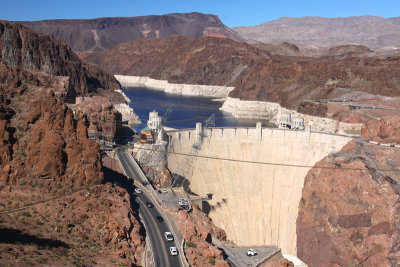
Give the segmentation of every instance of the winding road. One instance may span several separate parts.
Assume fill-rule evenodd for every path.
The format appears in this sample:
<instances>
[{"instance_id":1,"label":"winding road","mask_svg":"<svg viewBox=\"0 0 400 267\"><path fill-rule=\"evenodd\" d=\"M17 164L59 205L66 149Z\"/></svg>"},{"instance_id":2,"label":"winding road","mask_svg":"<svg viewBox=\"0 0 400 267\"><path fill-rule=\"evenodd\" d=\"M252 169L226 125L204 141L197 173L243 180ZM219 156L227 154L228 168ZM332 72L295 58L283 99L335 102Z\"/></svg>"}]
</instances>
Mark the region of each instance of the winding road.
<instances>
[{"instance_id":1,"label":"winding road","mask_svg":"<svg viewBox=\"0 0 400 267\"><path fill-rule=\"evenodd\" d=\"M180 259L180 255L176 256L172 256L168 248L173 246L178 248L179 252L183 251L179 248L179 244L174 241L169 243L164 236L164 232L172 232L166 220L168 220L167 216L155 205L151 208L147 208L146 202L154 202L146 191L142 190L142 194L135 193L137 196L136 200L139 205L139 209L138 210L145 226L146 232L149 238L152 252L153 254L153 266L178 267L183 266ZM132 164L130 160L130 156L123 147L115 149L119 159L119 160L128 178L133 179L136 183L142 180L141 176ZM163 222L159 222L154 218L159 214L164 220Z\"/></svg>"}]
</instances>

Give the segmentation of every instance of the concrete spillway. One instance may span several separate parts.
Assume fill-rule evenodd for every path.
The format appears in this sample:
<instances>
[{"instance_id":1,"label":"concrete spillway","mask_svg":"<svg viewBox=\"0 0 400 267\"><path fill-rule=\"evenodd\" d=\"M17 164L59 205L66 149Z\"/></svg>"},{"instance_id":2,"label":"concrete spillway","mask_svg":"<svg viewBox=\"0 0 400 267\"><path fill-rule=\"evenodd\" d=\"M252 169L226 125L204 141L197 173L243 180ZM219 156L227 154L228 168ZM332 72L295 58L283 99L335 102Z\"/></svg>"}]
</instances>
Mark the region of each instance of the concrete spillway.
<instances>
[{"instance_id":1,"label":"concrete spillway","mask_svg":"<svg viewBox=\"0 0 400 267\"><path fill-rule=\"evenodd\" d=\"M349 137L319 133L265 128L261 129L228 128L215 128L206 130L207 136L198 155L203 156L238 160L232 161L197 157L192 178L190 180L190 189L202 197L211 192L213 196L209 203L211 207L210 216L216 225L222 228L226 231L228 238L238 245L275 245L281 248L283 253L296 255L296 221L298 214L298 208L304 182L304 178L310 167L302 167L298 165L312 166L331 152L337 152L351 139ZM169 152L188 153L197 139L196 130L183 130L169 133L170 143ZM171 153L168 157L168 166L173 172L184 156ZM264 162L273 164L252 163L240 161Z\"/></svg>"}]
</instances>

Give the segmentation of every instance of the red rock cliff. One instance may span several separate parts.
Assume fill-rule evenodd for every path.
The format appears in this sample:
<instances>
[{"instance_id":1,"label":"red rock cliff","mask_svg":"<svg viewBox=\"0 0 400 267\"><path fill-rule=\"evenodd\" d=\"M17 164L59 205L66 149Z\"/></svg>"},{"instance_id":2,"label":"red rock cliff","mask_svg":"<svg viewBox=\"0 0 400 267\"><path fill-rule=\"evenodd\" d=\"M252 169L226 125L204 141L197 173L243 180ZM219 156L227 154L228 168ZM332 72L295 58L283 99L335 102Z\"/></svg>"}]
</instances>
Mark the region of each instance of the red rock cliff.
<instances>
[{"instance_id":1,"label":"red rock cliff","mask_svg":"<svg viewBox=\"0 0 400 267\"><path fill-rule=\"evenodd\" d=\"M306 177L299 209L299 214L297 222L297 255L310 266L398 266L400 262L400 249L399 245L400 231L400 207L398 202L400 193L399 178L400 150L393 148L385 148L362 142L352 141L338 153L329 156L318 163L309 172Z\"/></svg>"},{"instance_id":2,"label":"red rock cliff","mask_svg":"<svg viewBox=\"0 0 400 267\"><path fill-rule=\"evenodd\" d=\"M0 152L0 256L2 264L20 266L47 264L53 266L67 266L72 263L83 266L94 265L110 266L115 265L140 266L144 243L137 214L132 208L129 195L124 189L107 184L103 186L104 176L101 164L99 146L88 138L86 125L81 121L75 121L71 110L54 95L53 90L63 86L63 78L41 73L34 73L15 67L6 66L0 63Z\"/></svg>"}]
</instances>

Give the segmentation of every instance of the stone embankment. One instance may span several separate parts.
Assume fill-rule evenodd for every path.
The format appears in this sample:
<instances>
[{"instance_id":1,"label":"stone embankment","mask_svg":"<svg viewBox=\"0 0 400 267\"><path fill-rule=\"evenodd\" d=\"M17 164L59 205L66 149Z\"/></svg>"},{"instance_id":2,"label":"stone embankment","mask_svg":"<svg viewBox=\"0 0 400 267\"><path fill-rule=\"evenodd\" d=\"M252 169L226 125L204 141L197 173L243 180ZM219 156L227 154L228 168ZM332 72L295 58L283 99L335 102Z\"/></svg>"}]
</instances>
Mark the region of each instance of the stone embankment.
<instances>
[{"instance_id":1,"label":"stone embankment","mask_svg":"<svg viewBox=\"0 0 400 267\"><path fill-rule=\"evenodd\" d=\"M220 110L231 113L234 117L241 118L246 118L267 119L273 122L277 122L282 114L289 113L292 117L303 117L305 125L309 125L313 131L321 132L345 134L347 132L361 131L362 124L358 123L356 124L341 122L332 119L308 115L299 113L293 110L287 109L277 103L258 101L249 101L228 97L224 103Z\"/></svg>"},{"instance_id":2,"label":"stone embankment","mask_svg":"<svg viewBox=\"0 0 400 267\"><path fill-rule=\"evenodd\" d=\"M157 90L161 90L167 93L176 94L186 95L191 96L198 96L211 97L224 98L228 96L229 92L233 90L235 87L219 86L207 85L185 84L172 84L165 80L158 80L147 77L118 75L115 75L115 78L120 82L122 86L129 87L144 87Z\"/></svg>"},{"instance_id":3,"label":"stone embankment","mask_svg":"<svg viewBox=\"0 0 400 267\"><path fill-rule=\"evenodd\" d=\"M133 124L137 124L141 123L141 122L139 118L134 112L134 111L129 105L129 104L131 101L125 94L122 90L118 89L119 90L114 90L115 92L120 93L123 97L125 99L126 103L122 103L114 104L114 108L122 115L122 120L125 120L129 122L127 123L131 125Z\"/></svg>"}]
</instances>

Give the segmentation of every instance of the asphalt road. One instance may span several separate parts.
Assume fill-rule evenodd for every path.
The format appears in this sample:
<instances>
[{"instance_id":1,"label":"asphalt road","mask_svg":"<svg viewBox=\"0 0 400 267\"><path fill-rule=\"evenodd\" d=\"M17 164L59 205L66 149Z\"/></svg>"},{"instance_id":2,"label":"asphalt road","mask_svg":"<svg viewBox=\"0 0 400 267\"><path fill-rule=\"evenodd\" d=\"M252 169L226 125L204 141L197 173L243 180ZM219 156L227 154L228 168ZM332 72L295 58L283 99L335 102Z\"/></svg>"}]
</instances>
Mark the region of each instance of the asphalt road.
<instances>
[{"instance_id":1,"label":"asphalt road","mask_svg":"<svg viewBox=\"0 0 400 267\"><path fill-rule=\"evenodd\" d=\"M140 194L135 193L137 196L136 200L139 205L138 211L142 218L146 229L146 233L148 236L152 247L153 257L155 262L154 266L161 267L163 266L168 267L175 267L182 266L178 256L172 256L168 248L173 246L178 247L175 242L168 242L164 236L164 232L171 231L165 221L166 216L155 207L149 209L146 205L146 202L152 202L150 197L144 192ZM129 162L128 156L125 152L123 148L117 148L116 152L125 171L129 178L134 180L135 183L141 181L139 175L134 168ZM163 222L158 222L155 218L156 214L162 216L164 220Z\"/></svg>"}]
</instances>

